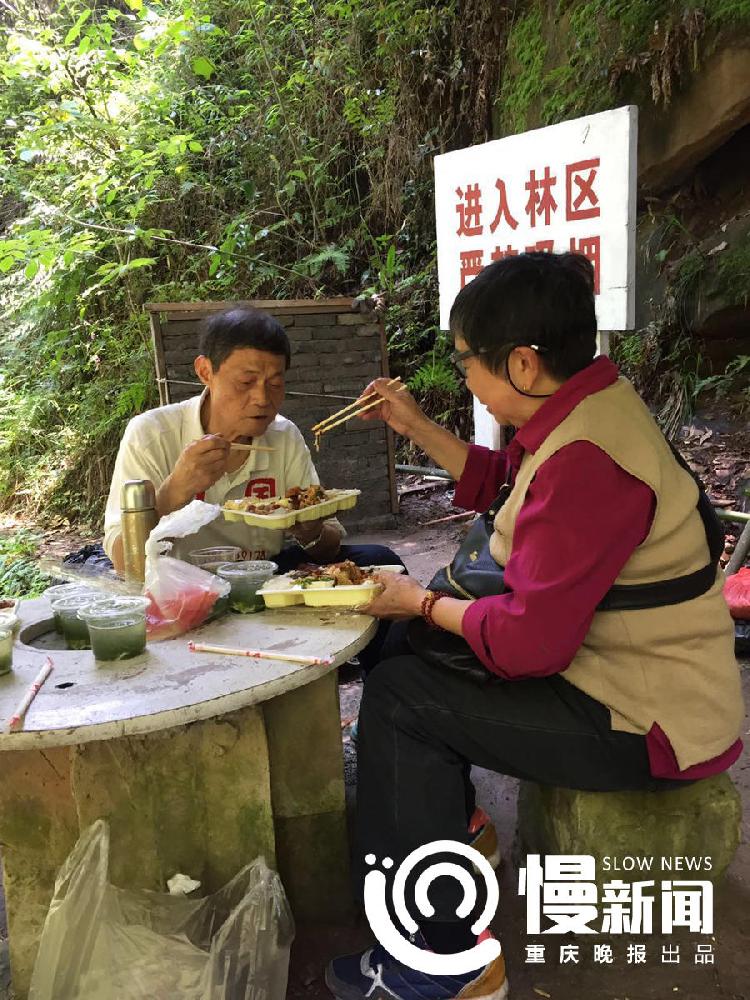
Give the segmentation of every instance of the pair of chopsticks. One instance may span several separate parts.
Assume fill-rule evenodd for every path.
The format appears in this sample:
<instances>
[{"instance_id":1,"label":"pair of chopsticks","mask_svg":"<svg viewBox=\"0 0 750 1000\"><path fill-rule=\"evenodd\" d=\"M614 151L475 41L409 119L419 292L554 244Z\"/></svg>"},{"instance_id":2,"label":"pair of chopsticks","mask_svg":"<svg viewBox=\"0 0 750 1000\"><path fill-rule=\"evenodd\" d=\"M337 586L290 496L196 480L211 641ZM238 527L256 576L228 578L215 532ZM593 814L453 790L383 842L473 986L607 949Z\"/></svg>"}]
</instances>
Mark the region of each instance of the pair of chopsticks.
<instances>
[{"instance_id":1,"label":"pair of chopsticks","mask_svg":"<svg viewBox=\"0 0 750 1000\"><path fill-rule=\"evenodd\" d=\"M385 398L376 392L372 392L334 413L324 420L315 425L311 429L316 438L354 417L358 417L373 408L386 402ZM400 383L400 376L388 381L387 386L398 385L397 392L405 390L407 386Z\"/></svg>"},{"instance_id":2,"label":"pair of chopsticks","mask_svg":"<svg viewBox=\"0 0 750 1000\"><path fill-rule=\"evenodd\" d=\"M265 659L285 661L305 665L329 665L334 661L329 658L323 658L300 656L256 650L250 650L199 643L191 641L187 645L190 652L197 652L216 653L226 655L235 655L258 659Z\"/></svg>"},{"instance_id":3,"label":"pair of chopsticks","mask_svg":"<svg viewBox=\"0 0 750 1000\"><path fill-rule=\"evenodd\" d=\"M252 444L246 444L238 442L230 442L230 449L241 451L251 451L272 452L276 450L271 447Z\"/></svg>"},{"instance_id":4,"label":"pair of chopsticks","mask_svg":"<svg viewBox=\"0 0 750 1000\"><path fill-rule=\"evenodd\" d=\"M34 681L29 687L14 713L10 718L8 727L11 732L16 731L20 729L26 714L31 704L52 671L53 665L51 658L47 657L43 666Z\"/></svg>"},{"instance_id":5,"label":"pair of chopsticks","mask_svg":"<svg viewBox=\"0 0 750 1000\"><path fill-rule=\"evenodd\" d=\"M246 451L274 452L276 449L272 447L253 444L247 444L233 441L229 443L230 449Z\"/></svg>"}]
</instances>

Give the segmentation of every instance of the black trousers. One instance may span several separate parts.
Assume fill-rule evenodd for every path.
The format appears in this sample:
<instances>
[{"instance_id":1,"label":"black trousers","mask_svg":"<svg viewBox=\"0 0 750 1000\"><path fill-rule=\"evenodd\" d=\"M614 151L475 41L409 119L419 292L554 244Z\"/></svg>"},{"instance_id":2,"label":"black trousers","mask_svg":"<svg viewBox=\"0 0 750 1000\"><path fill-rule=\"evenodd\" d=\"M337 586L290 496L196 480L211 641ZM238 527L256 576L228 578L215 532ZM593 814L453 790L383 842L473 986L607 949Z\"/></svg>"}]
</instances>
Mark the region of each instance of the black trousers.
<instances>
[{"instance_id":1,"label":"black trousers","mask_svg":"<svg viewBox=\"0 0 750 1000\"><path fill-rule=\"evenodd\" d=\"M334 561L350 560L359 566L384 565L404 565L400 557L388 547L376 544L348 545L343 543ZM389 623L381 620L375 635L368 645L358 655L359 663L365 675L382 657L383 646L389 631ZM278 565L280 573L286 573L305 563L315 562L300 545L292 545L271 558Z\"/></svg>"},{"instance_id":2,"label":"black trousers","mask_svg":"<svg viewBox=\"0 0 750 1000\"><path fill-rule=\"evenodd\" d=\"M364 855L393 858L396 865L415 848L443 838L468 843L467 825L474 801L469 771L472 764L507 775L551 785L597 791L680 788L686 782L655 779L650 774L645 737L611 730L608 709L557 675L544 678L480 683L461 673L429 664L409 653L384 660L366 678L359 718L357 815L354 872L360 894L365 871ZM387 646L394 648L392 635Z\"/></svg>"}]
</instances>

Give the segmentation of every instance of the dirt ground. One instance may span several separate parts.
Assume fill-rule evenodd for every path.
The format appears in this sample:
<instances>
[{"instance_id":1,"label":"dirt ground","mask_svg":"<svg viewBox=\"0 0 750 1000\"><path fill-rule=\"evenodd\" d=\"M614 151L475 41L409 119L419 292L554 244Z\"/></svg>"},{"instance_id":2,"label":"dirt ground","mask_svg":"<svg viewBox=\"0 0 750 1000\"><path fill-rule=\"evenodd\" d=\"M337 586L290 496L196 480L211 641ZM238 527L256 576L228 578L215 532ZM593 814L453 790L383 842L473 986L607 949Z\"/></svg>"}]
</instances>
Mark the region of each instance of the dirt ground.
<instances>
[{"instance_id":1,"label":"dirt ground","mask_svg":"<svg viewBox=\"0 0 750 1000\"><path fill-rule=\"evenodd\" d=\"M515 829L517 781L476 768L473 774L480 801L496 825L504 859L499 874L501 904L493 926L501 940L506 959L513 1000L668 1000L750 1000L750 741L731 773L744 803L743 841L723 883L717 890L714 907L715 933L708 939L714 946L715 964L695 964L695 945L707 940L693 936L622 938L615 942L613 965L593 965L592 945L582 942L580 964L558 964L558 944L571 939L556 939L543 966L525 963L525 945L541 941L526 937L525 901L518 896L518 873L511 857ZM402 555L412 574L425 583L437 567L447 562L459 541L465 521L460 519L434 524L428 522L454 516L447 485L415 476L401 477L402 511L399 530L351 539L388 544ZM363 916L350 926L299 926L293 948L288 1000L326 1000L329 996L321 977L328 958L373 943ZM740 506L747 466L737 461L736 448L722 441L726 429L705 423L688 442L687 452L695 449L701 469L725 506ZM340 671L341 710L348 798L353 805L356 788L356 751L351 739L351 722L356 716L362 686L356 669L348 666ZM50 532L45 540L45 549L58 557L90 540L65 530ZM0 1000L11 1000L2 894L0 890ZM680 943L683 954L679 965L661 963L661 945ZM630 964L625 956L628 943L647 944L646 964ZM750 660L741 662L746 703L750 705ZM750 738L750 719L746 719L744 734Z\"/></svg>"}]
</instances>

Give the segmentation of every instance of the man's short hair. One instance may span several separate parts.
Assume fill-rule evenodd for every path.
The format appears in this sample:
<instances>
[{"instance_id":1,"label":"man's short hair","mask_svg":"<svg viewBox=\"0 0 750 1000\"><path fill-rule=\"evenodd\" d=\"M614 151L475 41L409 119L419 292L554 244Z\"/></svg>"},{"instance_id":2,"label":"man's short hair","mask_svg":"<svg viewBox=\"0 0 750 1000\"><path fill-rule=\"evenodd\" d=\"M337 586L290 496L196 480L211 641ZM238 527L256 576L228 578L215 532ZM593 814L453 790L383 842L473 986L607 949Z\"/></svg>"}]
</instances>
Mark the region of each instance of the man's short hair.
<instances>
[{"instance_id":1,"label":"man's short hair","mask_svg":"<svg viewBox=\"0 0 750 1000\"><path fill-rule=\"evenodd\" d=\"M556 378L567 379L590 364L595 355L597 326L595 311L593 266L584 256L573 253L556 254L537 251L501 259L485 267L456 297L450 315L450 329L454 336L460 335L491 371L498 371L514 346L535 345L545 348L540 357L549 374Z\"/></svg>"},{"instance_id":2,"label":"man's short hair","mask_svg":"<svg viewBox=\"0 0 750 1000\"><path fill-rule=\"evenodd\" d=\"M225 360L237 349L250 348L284 357L286 370L290 367L291 351L289 339L284 328L278 320L265 312L254 308L245 307L228 310L214 314L203 321L198 350L210 360L213 370L217 371Z\"/></svg>"}]
</instances>

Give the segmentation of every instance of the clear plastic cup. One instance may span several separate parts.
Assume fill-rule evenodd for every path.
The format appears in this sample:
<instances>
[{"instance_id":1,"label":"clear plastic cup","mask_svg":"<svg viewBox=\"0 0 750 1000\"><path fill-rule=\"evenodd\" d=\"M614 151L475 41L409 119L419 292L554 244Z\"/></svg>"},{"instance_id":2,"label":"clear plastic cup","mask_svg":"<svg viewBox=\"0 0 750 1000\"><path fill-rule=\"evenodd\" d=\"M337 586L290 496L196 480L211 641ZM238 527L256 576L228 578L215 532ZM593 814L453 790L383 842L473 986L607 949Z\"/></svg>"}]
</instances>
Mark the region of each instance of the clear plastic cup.
<instances>
[{"instance_id":1,"label":"clear plastic cup","mask_svg":"<svg viewBox=\"0 0 750 1000\"><path fill-rule=\"evenodd\" d=\"M13 640L13 629L0 627L0 675L6 674L10 672L12 668Z\"/></svg>"},{"instance_id":2,"label":"clear plastic cup","mask_svg":"<svg viewBox=\"0 0 750 1000\"><path fill-rule=\"evenodd\" d=\"M134 596L135 597L118 597L96 601L87 604L78 610L78 617L87 627L92 649L97 661L110 662L128 659L144 653L146 645L146 610L150 601L146 598Z\"/></svg>"},{"instance_id":3,"label":"clear plastic cup","mask_svg":"<svg viewBox=\"0 0 750 1000\"><path fill-rule=\"evenodd\" d=\"M67 595L54 598L51 602L52 609L54 616L56 630L63 635L69 649L89 649L90 645L88 630L85 622L78 618L78 611L86 605L97 599L96 593L82 588L78 588Z\"/></svg>"},{"instance_id":4,"label":"clear plastic cup","mask_svg":"<svg viewBox=\"0 0 750 1000\"><path fill-rule=\"evenodd\" d=\"M225 546L223 547L210 547L192 551L188 554L188 558L191 563L210 572L215 572L218 566L224 563L234 562L238 562L242 560L242 548L231 546Z\"/></svg>"},{"instance_id":5,"label":"clear plastic cup","mask_svg":"<svg viewBox=\"0 0 750 1000\"><path fill-rule=\"evenodd\" d=\"M67 596L71 596L80 591L88 592L94 594L92 590L79 583L68 583L50 586L42 593L42 597L46 598L51 604L53 600L61 599Z\"/></svg>"},{"instance_id":6,"label":"clear plastic cup","mask_svg":"<svg viewBox=\"0 0 750 1000\"><path fill-rule=\"evenodd\" d=\"M257 593L267 580L271 578L278 568L277 564L270 561L253 561L230 562L219 565L215 571L217 575L230 583L229 605L232 610L242 613L254 613L264 610L265 604L262 596Z\"/></svg>"}]
</instances>

